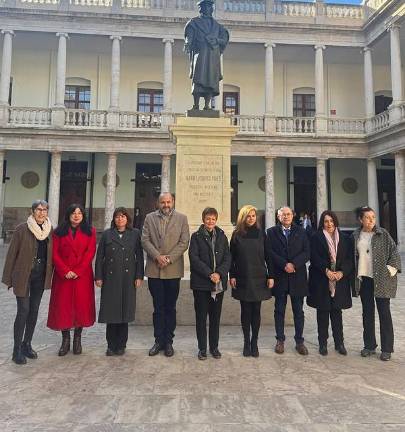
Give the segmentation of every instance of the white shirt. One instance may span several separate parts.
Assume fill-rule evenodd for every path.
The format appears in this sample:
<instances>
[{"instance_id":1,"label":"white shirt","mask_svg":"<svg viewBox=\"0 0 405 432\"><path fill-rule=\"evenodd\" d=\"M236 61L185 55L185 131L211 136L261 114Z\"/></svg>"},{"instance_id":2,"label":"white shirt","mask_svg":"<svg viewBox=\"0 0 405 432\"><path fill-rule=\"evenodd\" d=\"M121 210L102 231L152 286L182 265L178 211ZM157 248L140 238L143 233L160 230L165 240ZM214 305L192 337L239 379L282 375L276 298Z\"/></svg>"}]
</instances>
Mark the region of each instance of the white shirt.
<instances>
[{"instance_id":1,"label":"white shirt","mask_svg":"<svg viewBox=\"0 0 405 432\"><path fill-rule=\"evenodd\" d=\"M357 276L359 277L363 276L373 278L373 263L372 250L371 243L374 232L367 232L361 231L357 245L357 250L359 258L358 261L358 272Z\"/></svg>"}]
</instances>

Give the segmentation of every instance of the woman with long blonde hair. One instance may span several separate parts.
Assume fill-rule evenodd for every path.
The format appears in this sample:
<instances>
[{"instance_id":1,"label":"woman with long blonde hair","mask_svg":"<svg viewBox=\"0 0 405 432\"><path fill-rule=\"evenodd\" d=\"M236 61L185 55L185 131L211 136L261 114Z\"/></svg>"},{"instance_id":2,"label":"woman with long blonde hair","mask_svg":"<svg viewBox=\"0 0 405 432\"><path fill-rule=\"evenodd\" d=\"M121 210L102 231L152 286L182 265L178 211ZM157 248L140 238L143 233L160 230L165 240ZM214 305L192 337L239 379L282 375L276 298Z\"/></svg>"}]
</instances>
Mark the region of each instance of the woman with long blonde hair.
<instances>
[{"instance_id":1,"label":"woman with long blonde hair","mask_svg":"<svg viewBox=\"0 0 405 432\"><path fill-rule=\"evenodd\" d=\"M232 257L232 263L230 273L230 282L232 289L232 297L240 301L241 307L241 323L244 336L244 342L243 355L246 357L250 356L259 357L258 343L257 345L261 317L260 313L261 309L261 302L271 297L271 289L274 284L274 280L272 276L272 266L271 262L266 262L265 245L265 237L257 223L257 209L251 205L245 205L240 210L238 215L236 227L233 233L230 244L230 249Z\"/></svg>"}]
</instances>

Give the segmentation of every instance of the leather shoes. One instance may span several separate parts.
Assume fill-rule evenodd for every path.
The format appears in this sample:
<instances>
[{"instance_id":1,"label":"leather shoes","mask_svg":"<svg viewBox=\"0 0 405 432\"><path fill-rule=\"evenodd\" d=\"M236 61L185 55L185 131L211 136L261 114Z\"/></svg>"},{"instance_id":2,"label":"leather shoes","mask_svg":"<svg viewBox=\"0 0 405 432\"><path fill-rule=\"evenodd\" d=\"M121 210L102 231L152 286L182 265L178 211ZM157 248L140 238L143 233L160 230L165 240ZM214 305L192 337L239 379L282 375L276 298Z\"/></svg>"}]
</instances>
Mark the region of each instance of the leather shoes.
<instances>
[{"instance_id":1,"label":"leather shoes","mask_svg":"<svg viewBox=\"0 0 405 432\"><path fill-rule=\"evenodd\" d=\"M164 350L164 355L167 357L172 357L174 354L174 350L172 344L167 344Z\"/></svg>"},{"instance_id":2,"label":"leather shoes","mask_svg":"<svg viewBox=\"0 0 405 432\"><path fill-rule=\"evenodd\" d=\"M362 357L368 357L372 355L376 354L376 353L375 349L371 349L363 348L360 353Z\"/></svg>"},{"instance_id":3,"label":"leather shoes","mask_svg":"<svg viewBox=\"0 0 405 432\"><path fill-rule=\"evenodd\" d=\"M206 360L207 358L207 354L206 350L199 350L198 355L198 359L201 360Z\"/></svg>"},{"instance_id":4,"label":"leather shoes","mask_svg":"<svg viewBox=\"0 0 405 432\"><path fill-rule=\"evenodd\" d=\"M149 356L154 356L158 354L162 349L162 348L159 343L155 342L155 343L149 351Z\"/></svg>"},{"instance_id":5,"label":"leather shoes","mask_svg":"<svg viewBox=\"0 0 405 432\"><path fill-rule=\"evenodd\" d=\"M115 353L117 356L121 356L125 354L125 348L120 348L122 349L118 349Z\"/></svg>"},{"instance_id":6,"label":"leather shoes","mask_svg":"<svg viewBox=\"0 0 405 432\"><path fill-rule=\"evenodd\" d=\"M389 361L391 358L391 353L385 352L381 352L380 359L380 360L385 361Z\"/></svg>"},{"instance_id":7,"label":"leather shoes","mask_svg":"<svg viewBox=\"0 0 405 432\"><path fill-rule=\"evenodd\" d=\"M114 356L115 354L115 353L112 349L108 348L106 351L106 356Z\"/></svg>"},{"instance_id":8,"label":"leather shoes","mask_svg":"<svg viewBox=\"0 0 405 432\"><path fill-rule=\"evenodd\" d=\"M278 340L277 341L275 348L275 353L279 354L283 354L284 352L284 341Z\"/></svg>"},{"instance_id":9,"label":"leather shoes","mask_svg":"<svg viewBox=\"0 0 405 432\"><path fill-rule=\"evenodd\" d=\"M327 356L328 354L328 352L327 345L320 345L319 348L319 354L323 356Z\"/></svg>"},{"instance_id":10,"label":"leather shoes","mask_svg":"<svg viewBox=\"0 0 405 432\"><path fill-rule=\"evenodd\" d=\"M298 343L300 344L296 344L296 351L301 355L308 355L308 351L304 343Z\"/></svg>"},{"instance_id":11,"label":"leather shoes","mask_svg":"<svg viewBox=\"0 0 405 432\"><path fill-rule=\"evenodd\" d=\"M23 342L21 346L21 349L24 356L31 359L37 359L38 357L37 352L32 349L31 343L27 342Z\"/></svg>"},{"instance_id":12,"label":"leather shoes","mask_svg":"<svg viewBox=\"0 0 405 432\"><path fill-rule=\"evenodd\" d=\"M220 359L222 355L220 351L219 352L218 348L213 348L215 349L210 349L210 352L213 357L213 358L218 359Z\"/></svg>"},{"instance_id":13,"label":"leather shoes","mask_svg":"<svg viewBox=\"0 0 405 432\"><path fill-rule=\"evenodd\" d=\"M251 350L250 341L245 341L243 351L243 356L246 357L250 357L251 355Z\"/></svg>"},{"instance_id":14,"label":"leather shoes","mask_svg":"<svg viewBox=\"0 0 405 432\"><path fill-rule=\"evenodd\" d=\"M339 345L337 345L336 344L335 349L339 354L347 356L345 355L347 355L347 351L343 343Z\"/></svg>"},{"instance_id":15,"label":"leather shoes","mask_svg":"<svg viewBox=\"0 0 405 432\"><path fill-rule=\"evenodd\" d=\"M256 358L259 357L259 348L258 350L257 340L252 340L251 343L251 356Z\"/></svg>"},{"instance_id":16,"label":"leather shoes","mask_svg":"<svg viewBox=\"0 0 405 432\"><path fill-rule=\"evenodd\" d=\"M19 365L26 364L27 362L26 358L22 352L21 346L14 348L12 358L13 362Z\"/></svg>"}]
</instances>

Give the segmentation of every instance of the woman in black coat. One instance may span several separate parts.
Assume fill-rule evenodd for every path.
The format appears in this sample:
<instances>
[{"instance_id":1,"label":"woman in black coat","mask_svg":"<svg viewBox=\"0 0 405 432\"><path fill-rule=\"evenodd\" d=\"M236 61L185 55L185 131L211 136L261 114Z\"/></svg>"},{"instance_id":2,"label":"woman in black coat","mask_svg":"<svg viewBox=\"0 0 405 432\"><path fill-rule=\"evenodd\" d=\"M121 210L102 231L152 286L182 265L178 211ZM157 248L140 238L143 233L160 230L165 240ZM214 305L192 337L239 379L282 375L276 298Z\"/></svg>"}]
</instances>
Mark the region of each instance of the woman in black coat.
<instances>
[{"instance_id":1,"label":"woman in black coat","mask_svg":"<svg viewBox=\"0 0 405 432\"><path fill-rule=\"evenodd\" d=\"M214 208L205 208L202 214L203 223L197 231L192 234L189 248L190 270L190 287L193 291L196 320L196 329L198 344L198 358L204 361L207 357L207 331L206 327L207 315L209 315L209 349L212 356L217 359L222 356L218 348L220 319L224 292L227 287L228 272L231 264L231 258L227 238L222 230L216 224L219 212Z\"/></svg>"},{"instance_id":2,"label":"woman in black coat","mask_svg":"<svg viewBox=\"0 0 405 432\"><path fill-rule=\"evenodd\" d=\"M108 356L124 354L128 337L128 323L135 320L136 294L136 289L141 286L144 275L144 261L140 238L140 231L131 227L131 219L127 210L123 207L118 207L114 212L110 229L104 231L98 247L95 266L95 273L96 285L101 288L101 297L98 321L102 323L107 323L106 336L108 347L106 354Z\"/></svg>"},{"instance_id":3,"label":"woman in black coat","mask_svg":"<svg viewBox=\"0 0 405 432\"><path fill-rule=\"evenodd\" d=\"M311 264L309 270L309 293L306 304L317 309L317 316L319 353L324 356L328 354L327 346L329 319L330 318L335 348L341 355L348 355L344 344L342 314L342 309L347 309L352 307L350 280L354 265L351 241L338 228L338 220L335 213L327 210L322 213L319 223L318 230L311 238Z\"/></svg>"},{"instance_id":4,"label":"woman in black coat","mask_svg":"<svg viewBox=\"0 0 405 432\"><path fill-rule=\"evenodd\" d=\"M269 261L266 265L264 246L265 248L265 237L261 230L257 225L257 209L249 204L240 209L237 221L236 229L233 233L230 244L230 249L232 257L232 261L230 273L230 282L232 289L232 297L240 301L241 307L241 321L244 338L243 356L247 356L259 357L259 352L257 343L261 317L260 315L261 307L261 302L271 297L271 289L275 283L272 277L272 267Z\"/></svg>"}]
</instances>

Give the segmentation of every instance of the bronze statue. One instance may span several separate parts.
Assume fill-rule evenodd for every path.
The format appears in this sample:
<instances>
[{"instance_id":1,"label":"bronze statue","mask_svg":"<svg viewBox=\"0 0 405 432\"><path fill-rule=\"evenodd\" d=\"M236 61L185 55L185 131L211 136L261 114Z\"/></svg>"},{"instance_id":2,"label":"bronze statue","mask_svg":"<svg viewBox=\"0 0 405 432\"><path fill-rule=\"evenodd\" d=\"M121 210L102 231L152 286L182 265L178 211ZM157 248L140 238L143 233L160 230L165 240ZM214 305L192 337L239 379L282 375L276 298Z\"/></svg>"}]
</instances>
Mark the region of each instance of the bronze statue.
<instances>
[{"instance_id":1,"label":"bronze statue","mask_svg":"<svg viewBox=\"0 0 405 432\"><path fill-rule=\"evenodd\" d=\"M212 98L219 95L219 81L222 80L221 65L221 55L224 51L229 39L229 34L227 30L212 17L214 4L214 0L201 0L197 3L199 10L200 16L191 19L185 26L185 41L184 50L189 54L190 66L190 77L192 80L192 92L194 99L193 110L199 110L199 101L202 96L205 99L204 110L210 110L210 102Z\"/></svg>"}]
</instances>

